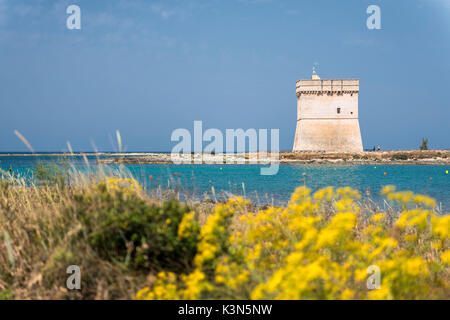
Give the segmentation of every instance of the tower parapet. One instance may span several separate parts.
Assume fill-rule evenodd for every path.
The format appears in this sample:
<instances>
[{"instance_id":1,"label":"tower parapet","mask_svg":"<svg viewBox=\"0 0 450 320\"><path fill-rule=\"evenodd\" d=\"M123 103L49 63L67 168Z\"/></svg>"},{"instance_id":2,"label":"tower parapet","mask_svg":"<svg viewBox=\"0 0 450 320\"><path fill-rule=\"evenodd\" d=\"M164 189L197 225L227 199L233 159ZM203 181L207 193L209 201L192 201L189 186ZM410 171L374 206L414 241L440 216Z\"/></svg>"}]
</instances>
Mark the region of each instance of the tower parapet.
<instances>
[{"instance_id":1,"label":"tower parapet","mask_svg":"<svg viewBox=\"0 0 450 320\"><path fill-rule=\"evenodd\" d=\"M350 94L359 92L359 79L336 79L332 80L322 79L317 80L301 80L297 81L296 86L296 92L297 96L304 94L308 94L324 93L328 94L339 93L350 93Z\"/></svg>"}]
</instances>

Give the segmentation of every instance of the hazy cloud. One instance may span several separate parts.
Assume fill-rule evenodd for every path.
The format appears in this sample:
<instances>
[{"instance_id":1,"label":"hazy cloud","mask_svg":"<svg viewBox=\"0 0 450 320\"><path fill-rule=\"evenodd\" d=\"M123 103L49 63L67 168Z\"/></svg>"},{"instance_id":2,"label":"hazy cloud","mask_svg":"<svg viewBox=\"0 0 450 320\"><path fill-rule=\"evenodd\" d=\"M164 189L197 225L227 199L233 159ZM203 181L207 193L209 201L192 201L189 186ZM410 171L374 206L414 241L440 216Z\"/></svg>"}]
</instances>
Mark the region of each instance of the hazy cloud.
<instances>
[{"instance_id":1,"label":"hazy cloud","mask_svg":"<svg viewBox=\"0 0 450 320\"><path fill-rule=\"evenodd\" d=\"M2 26L6 24L7 20L7 9L8 11L7 1L5 0L0 0L0 26Z\"/></svg>"},{"instance_id":2,"label":"hazy cloud","mask_svg":"<svg viewBox=\"0 0 450 320\"><path fill-rule=\"evenodd\" d=\"M166 19L174 15L176 11L164 8L162 5L152 5L151 8L154 13L158 14L161 18Z\"/></svg>"}]
</instances>

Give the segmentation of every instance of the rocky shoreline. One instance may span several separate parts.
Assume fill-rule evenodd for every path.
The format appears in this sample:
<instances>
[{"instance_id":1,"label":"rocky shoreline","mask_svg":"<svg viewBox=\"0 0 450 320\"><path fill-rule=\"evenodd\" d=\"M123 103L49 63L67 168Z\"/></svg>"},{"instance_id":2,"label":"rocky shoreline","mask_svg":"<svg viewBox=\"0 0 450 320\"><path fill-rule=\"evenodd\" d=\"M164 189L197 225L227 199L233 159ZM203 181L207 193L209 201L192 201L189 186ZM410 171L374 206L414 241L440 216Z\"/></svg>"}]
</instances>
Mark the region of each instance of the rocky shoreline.
<instances>
[{"instance_id":1,"label":"rocky shoreline","mask_svg":"<svg viewBox=\"0 0 450 320\"><path fill-rule=\"evenodd\" d=\"M381 165L385 164L394 165L450 165L450 151L446 150L428 150L424 151L410 150L405 151L385 151L353 153L336 153L314 152L284 153L279 154L279 164L324 165ZM174 164L170 154L164 153L144 153L139 155L135 154L131 155L115 155L110 157L96 160L98 163L107 164ZM244 154L228 155L229 159L228 163L257 164L268 164L275 161L269 157L272 155L252 154ZM209 164L219 163L223 165L227 163L225 155L218 155L195 153L190 156L184 163Z\"/></svg>"}]
</instances>

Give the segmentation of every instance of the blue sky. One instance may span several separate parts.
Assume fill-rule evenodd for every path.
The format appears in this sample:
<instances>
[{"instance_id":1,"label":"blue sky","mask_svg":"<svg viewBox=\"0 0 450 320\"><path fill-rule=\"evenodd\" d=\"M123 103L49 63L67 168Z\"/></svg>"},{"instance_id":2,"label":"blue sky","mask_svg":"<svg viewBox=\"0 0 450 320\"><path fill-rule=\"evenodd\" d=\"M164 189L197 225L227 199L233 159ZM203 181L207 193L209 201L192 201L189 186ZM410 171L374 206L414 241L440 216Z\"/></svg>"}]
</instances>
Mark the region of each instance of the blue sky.
<instances>
[{"instance_id":1,"label":"blue sky","mask_svg":"<svg viewBox=\"0 0 450 320\"><path fill-rule=\"evenodd\" d=\"M174 145L169 138L175 128L193 129L193 120L202 120L204 128L280 128L280 149L292 149L296 122L295 80L310 77L313 63L319 63L318 74L323 78L360 78L360 122L364 148L380 145L385 149L417 149L423 137L427 137L431 148L450 148L450 0L328 0L277 0L174 0L170 1L128 0L65 1L37 0L0 0L0 151L26 151L26 146L13 134L16 129L27 138L36 151L67 151L66 141L70 141L74 150L92 151L91 140L102 151L115 150L111 142L118 128L128 151L170 151ZM66 29L66 7L75 3L81 7L82 30ZM381 7L382 30L368 30L366 26L366 9L371 3Z\"/></svg>"}]
</instances>

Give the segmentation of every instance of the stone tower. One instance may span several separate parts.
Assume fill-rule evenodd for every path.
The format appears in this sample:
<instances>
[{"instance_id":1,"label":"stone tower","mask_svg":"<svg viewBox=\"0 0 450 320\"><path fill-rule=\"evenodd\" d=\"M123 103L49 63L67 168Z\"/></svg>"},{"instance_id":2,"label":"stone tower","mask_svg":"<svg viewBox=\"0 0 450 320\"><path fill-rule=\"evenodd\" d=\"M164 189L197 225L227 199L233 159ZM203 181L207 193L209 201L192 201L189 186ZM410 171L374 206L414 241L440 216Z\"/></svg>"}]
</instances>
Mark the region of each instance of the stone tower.
<instances>
[{"instance_id":1,"label":"stone tower","mask_svg":"<svg viewBox=\"0 0 450 320\"><path fill-rule=\"evenodd\" d=\"M297 106L297 124L293 152L304 151L349 152L362 152L363 148L359 124L358 113L358 105L359 83L359 79L321 79L314 72L311 80L299 80L296 84Z\"/></svg>"}]
</instances>

